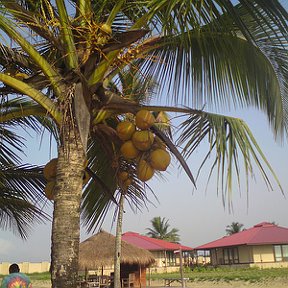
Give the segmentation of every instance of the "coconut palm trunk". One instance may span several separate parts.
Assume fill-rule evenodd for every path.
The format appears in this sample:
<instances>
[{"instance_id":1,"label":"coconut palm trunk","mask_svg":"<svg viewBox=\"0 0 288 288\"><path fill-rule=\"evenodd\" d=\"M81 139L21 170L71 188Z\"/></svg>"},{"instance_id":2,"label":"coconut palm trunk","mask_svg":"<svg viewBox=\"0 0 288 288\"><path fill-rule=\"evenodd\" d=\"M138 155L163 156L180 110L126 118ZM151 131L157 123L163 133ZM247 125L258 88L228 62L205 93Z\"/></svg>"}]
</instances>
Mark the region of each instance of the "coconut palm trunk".
<instances>
[{"instance_id":1,"label":"coconut palm trunk","mask_svg":"<svg viewBox=\"0 0 288 288\"><path fill-rule=\"evenodd\" d=\"M64 132L63 143L59 148L58 162L57 183L55 194L53 222L52 231L52 264L52 288L76 287L77 274L78 270L78 255L80 236L80 232L79 228L80 222L80 203L83 180L81 176L83 173L83 164L85 160L83 149L78 131L68 129Z\"/></svg>"}]
</instances>

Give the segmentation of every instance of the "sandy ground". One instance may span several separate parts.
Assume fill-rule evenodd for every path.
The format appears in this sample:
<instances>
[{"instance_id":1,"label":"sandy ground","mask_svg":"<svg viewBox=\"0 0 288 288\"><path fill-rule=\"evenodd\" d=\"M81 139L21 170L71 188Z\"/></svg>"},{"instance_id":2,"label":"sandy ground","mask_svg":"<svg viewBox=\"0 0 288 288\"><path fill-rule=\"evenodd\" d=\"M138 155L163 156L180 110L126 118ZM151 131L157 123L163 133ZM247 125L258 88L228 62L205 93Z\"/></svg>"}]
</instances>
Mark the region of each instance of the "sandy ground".
<instances>
[{"instance_id":1,"label":"sandy ground","mask_svg":"<svg viewBox=\"0 0 288 288\"><path fill-rule=\"evenodd\" d=\"M246 282L242 281L220 282L200 281L202 282L189 282L187 283L187 287L196 288L251 288L284 288L288 288L288 278L284 279L278 279L253 283ZM51 284L50 281L33 281L33 288L51 288ZM152 281L150 287L163 287L163 282L161 281ZM171 288L175 287L179 287L182 285L178 284L180 285L171 286Z\"/></svg>"}]
</instances>

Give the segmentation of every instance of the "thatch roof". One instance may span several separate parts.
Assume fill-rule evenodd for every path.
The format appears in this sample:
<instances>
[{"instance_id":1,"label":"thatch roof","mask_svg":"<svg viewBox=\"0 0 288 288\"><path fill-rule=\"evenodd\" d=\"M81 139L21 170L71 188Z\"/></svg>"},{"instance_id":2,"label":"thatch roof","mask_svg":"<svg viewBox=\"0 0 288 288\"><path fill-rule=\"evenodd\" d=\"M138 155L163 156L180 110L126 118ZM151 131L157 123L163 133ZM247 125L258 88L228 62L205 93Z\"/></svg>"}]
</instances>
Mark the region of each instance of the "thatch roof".
<instances>
[{"instance_id":1,"label":"thatch roof","mask_svg":"<svg viewBox=\"0 0 288 288\"><path fill-rule=\"evenodd\" d=\"M105 266L110 266L114 264L115 242L115 236L104 231L100 231L100 232L90 237L84 241L80 243L79 260L79 270L90 269L94 269L99 268ZM154 257L153 257L152 253L148 251L130 244L122 240L121 257L121 264L137 264L143 266L148 266L156 261Z\"/></svg>"}]
</instances>

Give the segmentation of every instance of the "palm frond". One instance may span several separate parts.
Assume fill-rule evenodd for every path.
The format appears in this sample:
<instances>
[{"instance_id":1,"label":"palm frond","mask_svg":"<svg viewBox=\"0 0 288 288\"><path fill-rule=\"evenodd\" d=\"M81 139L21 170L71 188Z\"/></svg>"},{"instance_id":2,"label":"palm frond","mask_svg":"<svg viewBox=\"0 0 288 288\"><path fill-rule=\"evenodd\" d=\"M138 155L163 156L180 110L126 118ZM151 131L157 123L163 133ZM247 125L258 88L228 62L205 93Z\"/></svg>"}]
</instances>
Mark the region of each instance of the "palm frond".
<instances>
[{"instance_id":1,"label":"palm frond","mask_svg":"<svg viewBox=\"0 0 288 288\"><path fill-rule=\"evenodd\" d=\"M5 185L8 189L12 191L16 191L18 196L25 200L28 200L32 202L37 205L46 202L46 198L44 196L43 192L46 182L43 175L43 167L40 167L32 165L23 165L17 166L11 165L7 166L2 164L1 166L1 183Z\"/></svg>"},{"instance_id":2,"label":"palm frond","mask_svg":"<svg viewBox=\"0 0 288 288\"><path fill-rule=\"evenodd\" d=\"M243 120L226 116L203 112L202 114L192 115L179 126L181 133L177 141L178 145L183 145L183 154L185 158L189 158L199 145L206 141L209 146L208 151L199 169L198 175L206 162L211 158L213 158L209 176L210 177L215 168L217 171L217 190L221 190L225 199L227 194L229 204L231 202L232 185L236 181L240 188L240 162L243 162L244 171L246 176L254 176L253 164L256 164L267 186L272 189L272 185L270 181L267 173L262 163L264 163L273 176L281 191L283 191L278 179L252 134L250 130Z\"/></svg>"},{"instance_id":3,"label":"palm frond","mask_svg":"<svg viewBox=\"0 0 288 288\"><path fill-rule=\"evenodd\" d=\"M181 154L178 150L175 145L170 139L169 137L164 134L166 133L164 133L155 126L154 125L151 129L155 134L156 135L166 144L170 151L176 157L179 162L190 179L194 186L196 186L196 183L192 173L187 163L184 159Z\"/></svg>"},{"instance_id":4,"label":"palm frond","mask_svg":"<svg viewBox=\"0 0 288 288\"><path fill-rule=\"evenodd\" d=\"M10 121L0 122L0 139L1 137L0 145L1 149L0 157L0 161L1 165L12 165L20 163L20 154L23 150L25 143L25 139L16 133L16 128L23 127L27 127L29 126L36 130L40 128L32 121L28 119L24 119L20 118L21 119L11 119ZM22 102L21 100L13 100L9 101L9 100L5 101L5 99L1 99L0 114L0 120L4 114L8 111L13 114L13 109L15 108L15 104L19 108L18 104Z\"/></svg>"},{"instance_id":5,"label":"palm frond","mask_svg":"<svg viewBox=\"0 0 288 288\"><path fill-rule=\"evenodd\" d=\"M157 92L158 84L153 77L147 74L144 78L139 71L139 69L132 64L122 70L119 72L113 81L109 83L112 90L112 92L114 88L115 93L121 94L125 98L136 102L140 104L149 103L155 98ZM116 91L118 86L120 90Z\"/></svg>"},{"instance_id":6,"label":"palm frond","mask_svg":"<svg viewBox=\"0 0 288 288\"><path fill-rule=\"evenodd\" d=\"M34 88L22 81L10 76L3 73L0 73L0 80L21 94L25 94L27 95L36 102L42 105L43 108L46 109L49 114L54 118L56 122L60 123L61 121L61 114L57 106L53 101L40 91Z\"/></svg>"},{"instance_id":7,"label":"palm frond","mask_svg":"<svg viewBox=\"0 0 288 288\"><path fill-rule=\"evenodd\" d=\"M247 106L252 105L265 111L274 130L287 133L287 102L285 98L287 94L287 59L288 55L287 48L287 14L278 2L274 1L270 8L266 5L257 1L251 1L253 4L245 5L245 1L239 1L242 5L233 6L226 3L220 6L226 7L221 13L217 12L213 17L209 15L214 13L212 7L218 1L204 1L203 7L200 9L201 3L190 12L195 13L190 22L184 17L178 17L188 23L198 20L198 25L190 25L189 29L177 31L172 30L166 35L144 42L138 49L149 52L151 58L147 57L139 64L144 75L147 73L154 76L157 82L161 84L162 93L167 100L166 93L174 95L173 103L181 103L191 105L199 109L205 105L217 108L233 105ZM154 3L159 9L163 5L164 12L173 15L175 9L181 9L186 5L195 5L189 1L182 5L177 1L168 2L163 0L158 6ZM209 6L212 13L206 15L209 19L201 21L195 17L197 9L205 11ZM276 13L282 20L275 21ZM256 12L250 10L253 5ZM182 25L176 25L177 29Z\"/></svg>"},{"instance_id":8,"label":"palm frond","mask_svg":"<svg viewBox=\"0 0 288 288\"><path fill-rule=\"evenodd\" d=\"M61 78L57 71L54 68L39 52L36 45L31 43L23 36L23 32L19 31L19 27L12 20L7 17L0 17L0 26L2 31L6 33L6 37L13 39L22 48L25 53L31 57L31 58L43 72L50 82L56 93L60 98L61 93L60 84L60 80ZM6 12L2 11L0 10L2 14Z\"/></svg>"},{"instance_id":9,"label":"palm frond","mask_svg":"<svg viewBox=\"0 0 288 288\"><path fill-rule=\"evenodd\" d=\"M226 23L228 17L248 40L253 42L253 38L243 16L243 11L245 11L245 15L252 19L256 23L264 22L274 28L276 25L284 35L287 31L287 12L277 0L268 2L259 0L246 1L248 0L239 0L236 6L234 1L210 0L198 1L164 0L154 0L150 1L141 1L137 2L138 13L134 16L130 15L135 22L139 19L143 21L139 16L146 17L146 23L151 23L153 27L164 35L182 34L183 32L191 30L197 30L201 27L217 20L210 29L219 28L224 29ZM228 27L224 30L231 32Z\"/></svg>"},{"instance_id":10,"label":"palm frond","mask_svg":"<svg viewBox=\"0 0 288 288\"><path fill-rule=\"evenodd\" d=\"M147 184L143 184L137 177L136 168L136 163L127 161L118 155L121 142L115 131L112 127L116 127L117 123L111 119L110 128L103 124L98 124L89 142L88 153L87 155L89 164L88 168L92 177L84 190L82 203L81 207L83 224L89 232L94 230L101 225L113 203L117 205L122 187L118 182L117 175L119 171L129 171L129 176L132 180L132 183L127 190L121 192L125 194L125 198L128 204L133 211L141 210L147 203L151 203L150 199L147 195L148 190L157 200L156 196Z\"/></svg>"},{"instance_id":11,"label":"palm frond","mask_svg":"<svg viewBox=\"0 0 288 288\"><path fill-rule=\"evenodd\" d=\"M47 1L39 1L39 5L33 9L29 4L27 8L22 6L18 3L10 1L5 1L2 3L7 9L17 20L21 26L26 26L38 35L49 42L53 43L54 46L61 49L60 41L54 36L51 30L55 30L57 26L56 24L58 21L57 15L54 12L53 6ZM54 21L54 27L51 25Z\"/></svg>"},{"instance_id":12,"label":"palm frond","mask_svg":"<svg viewBox=\"0 0 288 288\"><path fill-rule=\"evenodd\" d=\"M20 152L21 152L24 144L24 138L16 134L10 129L5 127L6 126L1 125L1 129L0 136L1 139L0 144L1 151L0 156L0 163L3 165L7 165L16 163L20 164L20 159L19 155L16 154Z\"/></svg>"},{"instance_id":13,"label":"palm frond","mask_svg":"<svg viewBox=\"0 0 288 288\"><path fill-rule=\"evenodd\" d=\"M24 165L16 166L11 164L7 165L2 162L0 166L0 212L1 216L0 225L0 229L6 229L8 228L18 234L23 238L27 238L28 235L34 223L40 223L48 220L49 218L47 214L43 210L47 202L47 200L43 192L46 182L43 176L43 167L39 167L31 165Z\"/></svg>"},{"instance_id":14,"label":"palm frond","mask_svg":"<svg viewBox=\"0 0 288 288\"><path fill-rule=\"evenodd\" d=\"M31 231L34 227L35 223L42 223L47 220L48 220L48 216L43 212L43 210L38 208L26 201L13 196L8 194L5 196L1 195L0 200L0 229L5 230L9 230L13 231L17 236L18 234L21 238L26 239Z\"/></svg>"},{"instance_id":15,"label":"palm frond","mask_svg":"<svg viewBox=\"0 0 288 288\"><path fill-rule=\"evenodd\" d=\"M16 48L12 48L7 46L2 43L0 45L0 62L1 66L6 67L11 67L15 69L15 70L19 67L27 67L27 68L31 67L35 68L35 66L33 62L28 56L24 54L19 52Z\"/></svg>"},{"instance_id":16,"label":"palm frond","mask_svg":"<svg viewBox=\"0 0 288 288\"><path fill-rule=\"evenodd\" d=\"M157 128L159 130L166 134L170 139L173 139L172 130L172 124L169 114L164 111L160 111L158 112L153 112L153 114L156 120L155 124L154 124Z\"/></svg>"},{"instance_id":17,"label":"palm frond","mask_svg":"<svg viewBox=\"0 0 288 288\"><path fill-rule=\"evenodd\" d=\"M7 126L11 128L17 127L25 129L30 128L39 134L43 129L43 128L50 132L54 137L56 139L58 139L58 135L57 130L55 124L47 114L47 111L40 105L32 101L28 98L20 96L16 98L2 97L1 101L0 112L0 123L3 127ZM19 144L22 142L20 140Z\"/></svg>"},{"instance_id":18,"label":"palm frond","mask_svg":"<svg viewBox=\"0 0 288 288\"><path fill-rule=\"evenodd\" d=\"M87 157L89 165L89 169L102 180L98 183L95 176L87 185L83 193L83 198L81 206L83 223L87 229L89 231L93 230L96 226L101 224L109 209L112 204L110 195L114 195L117 187L115 169L113 169L114 154L113 150L112 143L105 138L104 132L98 130L89 142L88 147ZM109 193L106 193L108 189Z\"/></svg>"},{"instance_id":19,"label":"palm frond","mask_svg":"<svg viewBox=\"0 0 288 288\"><path fill-rule=\"evenodd\" d=\"M287 102L284 97L287 93L287 62L288 52L282 47L269 47L263 38L261 50L251 45L246 41L238 37L231 37L215 34L214 38L209 34L203 34L198 38L196 34L191 39L191 46L186 48L178 45L179 39L171 37L171 42L151 52L151 63L143 62L143 73L149 73L156 77L157 82L162 83L162 96L170 92L175 96L173 103L186 103L199 108L204 105L218 109L224 107L237 106L244 107L252 105L265 111L275 130L280 132L287 131Z\"/></svg>"},{"instance_id":20,"label":"palm frond","mask_svg":"<svg viewBox=\"0 0 288 288\"><path fill-rule=\"evenodd\" d=\"M130 185L129 186L127 190L123 190L121 185L119 185L119 189L122 189L122 193L125 194L125 199L126 201L129 205L132 211L136 212L138 211L142 211L143 207L147 207L147 204L151 204L154 205L154 202L152 200L150 195L148 197L148 193L151 194L157 203L158 199L156 195L151 188L147 183L144 183L138 179L137 174L137 170L136 163L131 162L124 160L126 159L121 159L119 170L123 171L127 171L129 172L129 176L132 180L132 184Z\"/></svg>"},{"instance_id":21,"label":"palm frond","mask_svg":"<svg viewBox=\"0 0 288 288\"><path fill-rule=\"evenodd\" d=\"M151 220L152 228L147 228L148 232L146 234L153 238L161 239L172 242L179 242L180 240L179 233L178 235L179 229L175 228L170 229L170 227L169 220L164 217L162 219L159 215L158 217L155 217Z\"/></svg>"},{"instance_id":22,"label":"palm frond","mask_svg":"<svg viewBox=\"0 0 288 288\"><path fill-rule=\"evenodd\" d=\"M77 64L77 58L76 49L73 36L72 27L68 14L68 12L64 0L56 0L56 4L58 9L59 17L61 25L61 29L60 29L62 37L62 42L61 40L62 46L64 43L64 47L67 63L69 68L72 69L76 69L78 65Z\"/></svg>"}]
</instances>

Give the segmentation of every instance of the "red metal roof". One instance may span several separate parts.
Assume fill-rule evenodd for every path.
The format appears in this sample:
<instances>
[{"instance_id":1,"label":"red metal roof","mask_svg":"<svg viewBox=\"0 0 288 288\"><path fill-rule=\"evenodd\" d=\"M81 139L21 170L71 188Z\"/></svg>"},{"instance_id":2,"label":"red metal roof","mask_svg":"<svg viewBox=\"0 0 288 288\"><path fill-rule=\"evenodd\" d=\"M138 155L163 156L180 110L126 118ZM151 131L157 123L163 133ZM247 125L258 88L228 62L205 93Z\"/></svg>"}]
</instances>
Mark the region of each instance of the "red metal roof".
<instances>
[{"instance_id":1,"label":"red metal roof","mask_svg":"<svg viewBox=\"0 0 288 288\"><path fill-rule=\"evenodd\" d=\"M122 240L128 242L128 243L136 246L150 251L155 250L153 251L158 250L175 251L180 249L181 246L182 251L189 251L193 250L193 248L179 244L173 243L163 240L152 238L133 232L127 232L122 235Z\"/></svg>"},{"instance_id":2,"label":"red metal roof","mask_svg":"<svg viewBox=\"0 0 288 288\"><path fill-rule=\"evenodd\" d=\"M222 238L208 243L197 247L196 246L195 250L202 250L223 247L235 246L244 245L253 245L276 244L288 244L288 228L281 227L267 222L263 222L256 225L251 228L244 230L238 233L233 234L229 236L225 236Z\"/></svg>"}]
</instances>

